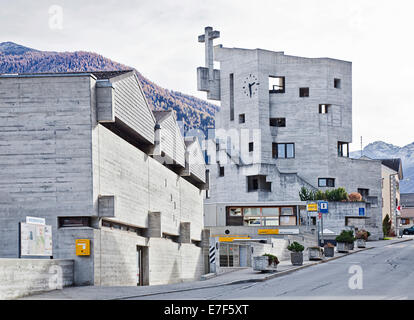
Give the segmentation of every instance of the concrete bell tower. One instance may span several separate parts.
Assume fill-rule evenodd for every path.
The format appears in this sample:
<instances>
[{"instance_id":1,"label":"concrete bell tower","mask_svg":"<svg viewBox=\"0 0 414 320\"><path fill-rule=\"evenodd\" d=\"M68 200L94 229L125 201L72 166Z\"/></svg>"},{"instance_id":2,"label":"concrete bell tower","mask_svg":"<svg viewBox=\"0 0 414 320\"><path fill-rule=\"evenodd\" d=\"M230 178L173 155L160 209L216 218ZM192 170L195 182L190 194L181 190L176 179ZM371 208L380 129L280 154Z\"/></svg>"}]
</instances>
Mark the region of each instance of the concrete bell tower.
<instances>
[{"instance_id":1,"label":"concrete bell tower","mask_svg":"<svg viewBox=\"0 0 414 320\"><path fill-rule=\"evenodd\" d=\"M213 27L205 27L205 34L198 36L198 42L205 43L205 67L201 67L197 68L197 88L199 91L203 91L207 92L207 99L214 100L220 100L220 70L214 69L214 59L213 44L213 40L220 37L220 31L213 31Z\"/></svg>"}]
</instances>

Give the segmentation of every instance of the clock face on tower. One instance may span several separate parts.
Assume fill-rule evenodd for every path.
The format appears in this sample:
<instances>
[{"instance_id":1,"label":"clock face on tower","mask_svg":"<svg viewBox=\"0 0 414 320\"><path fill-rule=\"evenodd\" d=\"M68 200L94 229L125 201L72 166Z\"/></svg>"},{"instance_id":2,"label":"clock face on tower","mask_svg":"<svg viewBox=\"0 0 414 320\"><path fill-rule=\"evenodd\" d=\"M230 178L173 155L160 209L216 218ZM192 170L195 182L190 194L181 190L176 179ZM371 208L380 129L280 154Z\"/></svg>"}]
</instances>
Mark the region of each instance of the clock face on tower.
<instances>
[{"instance_id":1,"label":"clock face on tower","mask_svg":"<svg viewBox=\"0 0 414 320\"><path fill-rule=\"evenodd\" d=\"M251 98L255 95L257 95L259 83L257 77L251 74L249 74L244 80L243 87L243 91L245 95Z\"/></svg>"}]
</instances>

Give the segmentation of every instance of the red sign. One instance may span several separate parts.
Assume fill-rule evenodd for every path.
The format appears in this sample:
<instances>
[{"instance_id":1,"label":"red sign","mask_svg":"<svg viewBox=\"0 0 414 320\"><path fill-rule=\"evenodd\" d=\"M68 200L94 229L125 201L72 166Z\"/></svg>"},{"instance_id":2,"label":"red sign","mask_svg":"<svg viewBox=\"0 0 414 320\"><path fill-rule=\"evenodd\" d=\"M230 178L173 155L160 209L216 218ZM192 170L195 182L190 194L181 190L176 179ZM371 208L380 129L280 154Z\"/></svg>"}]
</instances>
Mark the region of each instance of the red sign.
<instances>
[{"instance_id":1,"label":"red sign","mask_svg":"<svg viewBox=\"0 0 414 320\"><path fill-rule=\"evenodd\" d=\"M322 217L322 213L319 213L319 219L323 218Z\"/></svg>"}]
</instances>

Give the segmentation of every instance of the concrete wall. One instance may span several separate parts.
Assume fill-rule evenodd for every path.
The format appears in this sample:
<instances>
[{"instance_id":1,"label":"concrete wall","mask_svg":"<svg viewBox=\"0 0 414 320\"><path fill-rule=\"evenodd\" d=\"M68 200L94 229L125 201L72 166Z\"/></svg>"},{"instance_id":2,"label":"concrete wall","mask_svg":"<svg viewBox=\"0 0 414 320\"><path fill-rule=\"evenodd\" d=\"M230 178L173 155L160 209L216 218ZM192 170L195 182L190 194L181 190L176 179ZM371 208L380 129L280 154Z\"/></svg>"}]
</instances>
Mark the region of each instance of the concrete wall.
<instances>
[{"instance_id":1,"label":"concrete wall","mask_svg":"<svg viewBox=\"0 0 414 320\"><path fill-rule=\"evenodd\" d=\"M204 273L204 262L202 249L192 244L181 244L165 239L157 239L153 238L149 240L149 260L150 284L152 285L182 282L184 281L199 280Z\"/></svg>"},{"instance_id":2,"label":"concrete wall","mask_svg":"<svg viewBox=\"0 0 414 320\"><path fill-rule=\"evenodd\" d=\"M28 259L0 259L0 300L5 299L16 299L28 295L42 292L55 290L64 287L73 285L74 281L74 263L70 260Z\"/></svg>"},{"instance_id":3,"label":"concrete wall","mask_svg":"<svg viewBox=\"0 0 414 320\"><path fill-rule=\"evenodd\" d=\"M147 246L147 239L131 232L118 230L112 230L104 227L99 230L95 230L94 247L94 261L95 285L108 286L133 286L137 285L137 272L138 268L137 261L137 246Z\"/></svg>"},{"instance_id":4,"label":"concrete wall","mask_svg":"<svg viewBox=\"0 0 414 320\"><path fill-rule=\"evenodd\" d=\"M88 74L83 76L35 77L19 78L13 77L0 79L0 108L2 116L0 120L0 257L18 258L18 221L24 221L26 216L45 217L47 224L53 226L53 239L56 244L57 224L57 216L83 216L92 214L93 202L92 196L91 99L91 85L92 79ZM53 253L58 253L55 245Z\"/></svg>"}]
</instances>

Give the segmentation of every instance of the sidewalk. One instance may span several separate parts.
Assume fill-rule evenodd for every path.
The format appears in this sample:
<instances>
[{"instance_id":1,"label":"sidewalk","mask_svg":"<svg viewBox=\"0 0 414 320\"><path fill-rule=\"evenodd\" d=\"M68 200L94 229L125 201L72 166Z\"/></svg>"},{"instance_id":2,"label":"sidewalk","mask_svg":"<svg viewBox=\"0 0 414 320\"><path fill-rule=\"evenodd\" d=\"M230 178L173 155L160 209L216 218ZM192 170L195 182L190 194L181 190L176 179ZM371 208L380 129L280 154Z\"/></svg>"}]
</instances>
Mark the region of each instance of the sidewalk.
<instances>
[{"instance_id":1,"label":"sidewalk","mask_svg":"<svg viewBox=\"0 0 414 320\"><path fill-rule=\"evenodd\" d=\"M69 287L62 290L54 291L22 298L22 299L37 300L101 300L125 299L143 296L149 296L154 295L154 299L159 294L188 291L198 289L209 288L251 282L261 282L288 274L292 272L318 264L335 260L348 255L375 248L413 240L413 238L408 238L398 239L397 238L390 240L386 240L367 242L367 248L363 249L356 248L347 254L335 252L335 257L317 261L309 261L305 252L304 257L304 262L302 266L292 266L290 260L280 261L277 272L271 273L263 273L255 271L251 268L246 268L222 274L203 281L196 281L165 285L161 285L141 287L101 287L97 286L79 287Z\"/></svg>"}]
</instances>

